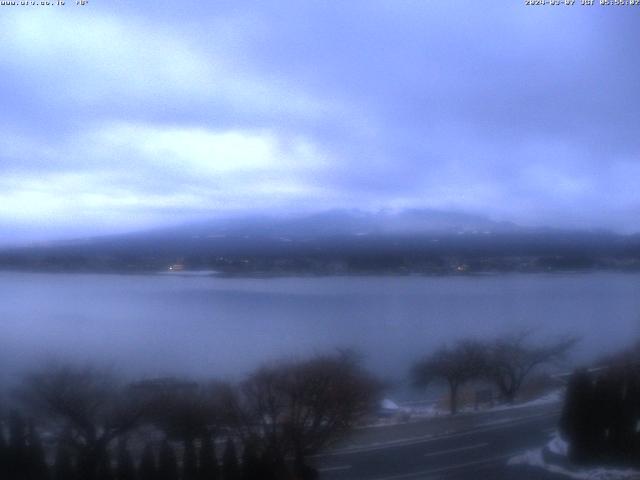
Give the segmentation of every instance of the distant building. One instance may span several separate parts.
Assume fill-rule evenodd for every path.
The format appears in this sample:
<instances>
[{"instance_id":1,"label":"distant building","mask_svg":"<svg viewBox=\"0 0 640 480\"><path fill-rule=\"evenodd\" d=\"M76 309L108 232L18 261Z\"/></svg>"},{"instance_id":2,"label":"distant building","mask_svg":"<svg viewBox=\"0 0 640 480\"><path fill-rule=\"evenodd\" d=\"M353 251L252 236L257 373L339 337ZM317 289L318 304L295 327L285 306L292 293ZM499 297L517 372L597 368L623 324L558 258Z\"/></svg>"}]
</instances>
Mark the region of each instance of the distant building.
<instances>
[{"instance_id":1,"label":"distant building","mask_svg":"<svg viewBox=\"0 0 640 480\"><path fill-rule=\"evenodd\" d=\"M178 259L174 264L169 265L168 270L171 271L182 271L186 268L182 259Z\"/></svg>"}]
</instances>

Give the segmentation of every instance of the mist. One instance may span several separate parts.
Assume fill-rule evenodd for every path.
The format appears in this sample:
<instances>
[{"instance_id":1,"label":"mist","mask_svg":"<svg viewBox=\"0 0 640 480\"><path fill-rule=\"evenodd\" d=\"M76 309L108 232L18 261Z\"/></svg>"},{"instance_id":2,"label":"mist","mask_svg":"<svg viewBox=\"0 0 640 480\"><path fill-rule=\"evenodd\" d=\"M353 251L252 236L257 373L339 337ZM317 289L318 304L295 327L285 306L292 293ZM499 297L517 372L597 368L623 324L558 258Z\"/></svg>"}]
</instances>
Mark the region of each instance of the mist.
<instances>
[{"instance_id":1,"label":"mist","mask_svg":"<svg viewBox=\"0 0 640 480\"><path fill-rule=\"evenodd\" d=\"M49 1L0 3L0 435L0 478L10 480L373 480L438 478L511 480L640 476L640 301L637 290L640 279L640 171L638 26L636 0L529 0L474 3L403 0L208 2Z\"/></svg>"}]
</instances>

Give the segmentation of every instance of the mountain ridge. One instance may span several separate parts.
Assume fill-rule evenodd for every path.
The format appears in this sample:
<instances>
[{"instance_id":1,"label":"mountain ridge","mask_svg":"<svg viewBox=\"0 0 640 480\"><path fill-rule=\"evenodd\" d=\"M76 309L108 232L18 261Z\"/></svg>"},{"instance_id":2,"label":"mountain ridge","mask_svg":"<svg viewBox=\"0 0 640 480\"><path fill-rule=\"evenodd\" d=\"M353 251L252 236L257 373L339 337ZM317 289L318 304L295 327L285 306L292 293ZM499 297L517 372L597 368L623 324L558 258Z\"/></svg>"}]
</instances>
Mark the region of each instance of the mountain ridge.
<instances>
[{"instance_id":1,"label":"mountain ridge","mask_svg":"<svg viewBox=\"0 0 640 480\"><path fill-rule=\"evenodd\" d=\"M640 265L640 235L620 235L606 230L578 230L526 227L510 222L495 221L485 216L460 212L412 209L399 211L364 212L355 210L329 210L308 215L288 216L256 215L249 217L210 220L134 233L81 239L44 245L0 250L0 268L40 270L125 271L161 271L178 264L181 270L214 270L230 274L345 273L444 273L454 271L544 271L549 269L618 268L635 268Z\"/></svg>"}]
</instances>

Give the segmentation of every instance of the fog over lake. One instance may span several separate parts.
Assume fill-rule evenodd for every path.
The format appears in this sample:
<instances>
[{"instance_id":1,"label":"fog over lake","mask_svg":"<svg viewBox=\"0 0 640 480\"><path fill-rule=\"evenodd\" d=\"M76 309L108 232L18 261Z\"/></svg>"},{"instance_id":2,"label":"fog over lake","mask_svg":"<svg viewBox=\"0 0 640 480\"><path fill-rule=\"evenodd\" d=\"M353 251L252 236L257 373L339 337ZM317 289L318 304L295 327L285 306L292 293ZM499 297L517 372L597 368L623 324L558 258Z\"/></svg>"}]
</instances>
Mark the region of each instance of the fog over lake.
<instances>
[{"instance_id":1,"label":"fog over lake","mask_svg":"<svg viewBox=\"0 0 640 480\"><path fill-rule=\"evenodd\" d=\"M367 367L395 382L403 383L411 361L441 344L468 335L481 338L525 326L536 328L540 338L568 333L583 336L573 358L581 361L627 344L640 337L640 275L613 273L428 277L339 277L251 279L154 275L147 276L14 273L0 273L0 361L5 379L26 367L53 359L105 362L130 375L166 375L184 373L197 377L214 376L232 378L246 373L262 361L289 355L304 355L340 347L354 347L364 354Z\"/></svg>"}]
</instances>

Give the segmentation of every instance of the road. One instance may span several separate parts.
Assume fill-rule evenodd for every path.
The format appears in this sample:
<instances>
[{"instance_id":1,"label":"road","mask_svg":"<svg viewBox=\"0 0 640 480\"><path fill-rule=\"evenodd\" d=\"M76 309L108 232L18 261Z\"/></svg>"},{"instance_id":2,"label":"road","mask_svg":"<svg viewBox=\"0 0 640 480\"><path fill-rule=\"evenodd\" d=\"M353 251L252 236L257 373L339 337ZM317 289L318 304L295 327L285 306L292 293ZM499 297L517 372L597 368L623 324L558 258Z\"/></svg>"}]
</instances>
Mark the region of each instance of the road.
<instances>
[{"instance_id":1,"label":"road","mask_svg":"<svg viewBox=\"0 0 640 480\"><path fill-rule=\"evenodd\" d=\"M565 478L529 467L507 465L507 460L527 449L541 446L547 442L551 433L556 429L559 413L558 404L540 408L476 415L467 428L461 427L454 432L433 434L433 422L427 421L392 427L380 427L361 433L358 445L348 446L316 457L315 462L320 471L320 480L416 480L420 479L499 480L547 480ZM438 419L443 425L447 419ZM411 435L403 437L403 433ZM371 441L367 443L367 436Z\"/></svg>"}]
</instances>

